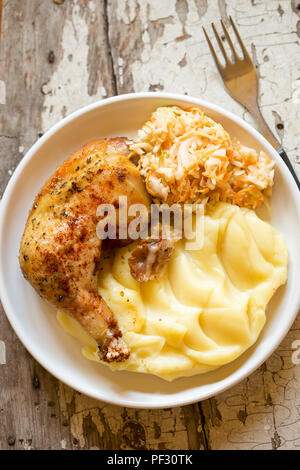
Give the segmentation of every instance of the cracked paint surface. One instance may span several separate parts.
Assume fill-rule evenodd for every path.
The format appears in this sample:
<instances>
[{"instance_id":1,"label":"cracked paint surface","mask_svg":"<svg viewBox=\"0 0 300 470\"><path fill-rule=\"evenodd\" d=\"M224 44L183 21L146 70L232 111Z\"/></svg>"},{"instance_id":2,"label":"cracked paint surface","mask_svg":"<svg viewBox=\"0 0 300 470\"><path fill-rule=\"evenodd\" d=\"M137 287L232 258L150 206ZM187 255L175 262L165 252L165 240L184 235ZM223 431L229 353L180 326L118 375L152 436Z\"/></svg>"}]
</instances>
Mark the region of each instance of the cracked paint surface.
<instances>
[{"instance_id":1,"label":"cracked paint surface","mask_svg":"<svg viewBox=\"0 0 300 470\"><path fill-rule=\"evenodd\" d=\"M88 64L88 55L89 51L88 38L89 29L81 7L77 1L74 1L64 26L61 43L62 57L57 66L49 81L42 85L42 91L45 96L42 115L42 123L41 127L44 133L57 122L79 108L84 104L88 104L104 97L105 95L105 89L99 85L91 97L88 88L89 81ZM94 14L96 6L94 1L90 0L88 6L90 14Z\"/></svg>"}]
</instances>

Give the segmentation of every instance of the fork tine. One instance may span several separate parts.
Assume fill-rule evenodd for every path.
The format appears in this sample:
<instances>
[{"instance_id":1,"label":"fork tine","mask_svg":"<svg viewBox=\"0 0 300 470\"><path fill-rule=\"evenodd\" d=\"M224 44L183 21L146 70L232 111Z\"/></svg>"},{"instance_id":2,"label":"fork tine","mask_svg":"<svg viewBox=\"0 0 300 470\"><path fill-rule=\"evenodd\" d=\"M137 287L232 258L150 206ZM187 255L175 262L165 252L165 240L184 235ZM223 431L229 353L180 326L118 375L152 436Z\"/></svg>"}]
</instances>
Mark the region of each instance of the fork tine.
<instances>
[{"instance_id":1,"label":"fork tine","mask_svg":"<svg viewBox=\"0 0 300 470\"><path fill-rule=\"evenodd\" d=\"M222 76L223 68L220 62L219 61L213 46L210 40L204 27L202 27L204 33L209 47L214 60L219 71Z\"/></svg>"},{"instance_id":2,"label":"fork tine","mask_svg":"<svg viewBox=\"0 0 300 470\"><path fill-rule=\"evenodd\" d=\"M232 52L235 59L236 61L238 58L238 57L237 53L230 36L228 32L227 28L223 20L221 20L221 24L226 38Z\"/></svg>"},{"instance_id":3,"label":"fork tine","mask_svg":"<svg viewBox=\"0 0 300 470\"><path fill-rule=\"evenodd\" d=\"M248 61L252 62L251 57L250 57L246 48L236 27L236 26L231 16L229 18L234 31L237 38L240 46L241 48L245 59L250 60Z\"/></svg>"},{"instance_id":4,"label":"fork tine","mask_svg":"<svg viewBox=\"0 0 300 470\"><path fill-rule=\"evenodd\" d=\"M214 23L213 22L211 25L217 41L220 49L222 53L226 63L229 63L229 60L223 44L221 39L215 27Z\"/></svg>"}]
</instances>

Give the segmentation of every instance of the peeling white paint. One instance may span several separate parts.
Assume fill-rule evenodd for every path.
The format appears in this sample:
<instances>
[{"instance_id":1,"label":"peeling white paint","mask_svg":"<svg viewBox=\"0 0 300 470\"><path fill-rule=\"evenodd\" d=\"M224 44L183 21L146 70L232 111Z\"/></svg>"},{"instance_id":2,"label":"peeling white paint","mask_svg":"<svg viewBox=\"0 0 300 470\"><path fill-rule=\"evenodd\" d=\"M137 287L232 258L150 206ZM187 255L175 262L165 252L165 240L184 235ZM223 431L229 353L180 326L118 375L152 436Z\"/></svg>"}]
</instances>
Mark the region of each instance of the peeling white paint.
<instances>
[{"instance_id":1,"label":"peeling white paint","mask_svg":"<svg viewBox=\"0 0 300 470\"><path fill-rule=\"evenodd\" d=\"M61 448L65 450L67 447L67 443L66 439L62 439L60 442L60 444Z\"/></svg>"},{"instance_id":2,"label":"peeling white paint","mask_svg":"<svg viewBox=\"0 0 300 470\"><path fill-rule=\"evenodd\" d=\"M103 98L105 98L107 96L107 92L104 86L101 86L100 88L100 92Z\"/></svg>"},{"instance_id":3,"label":"peeling white paint","mask_svg":"<svg viewBox=\"0 0 300 470\"><path fill-rule=\"evenodd\" d=\"M124 61L122 57L119 57L118 60L118 70L120 82L121 87L124 83L123 69Z\"/></svg>"},{"instance_id":4,"label":"peeling white paint","mask_svg":"<svg viewBox=\"0 0 300 470\"><path fill-rule=\"evenodd\" d=\"M147 2L143 2L148 4L149 14L149 19L150 21L154 21L171 16L174 16L176 12L176 7L175 9L176 2L173 0L163 0L165 1L157 0L148 0Z\"/></svg>"},{"instance_id":5,"label":"peeling white paint","mask_svg":"<svg viewBox=\"0 0 300 470\"><path fill-rule=\"evenodd\" d=\"M96 5L94 1L92 0L90 0L88 4L89 11L90 10L93 14L96 10Z\"/></svg>"},{"instance_id":6,"label":"peeling white paint","mask_svg":"<svg viewBox=\"0 0 300 470\"><path fill-rule=\"evenodd\" d=\"M4 81L2 80L0 80L0 104L1 104L5 105L6 103L6 86Z\"/></svg>"},{"instance_id":7,"label":"peeling white paint","mask_svg":"<svg viewBox=\"0 0 300 470\"><path fill-rule=\"evenodd\" d=\"M23 153L24 151L24 146L21 145L21 147L20 145L18 149L19 153Z\"/></svg>"},{"instance_id":8,"label":"peeling white paint","mask_svg":"<svg viewBox=\"0 0 300 470\"><path fill-rule=\"evenodd\" d=\"M27 440L25 441L24 441L23 445L23 449L26 450L32 450L31 440Z\"/></svg>"},{"instance_id":9,"label":"peeling white paint","mask_svg":"<svg viewBox=\"0 0 300 470\"><path fill-rule=\"evenodd\" d=\"M90 13L90 18L92 22L94 22L96 18L96 4L94 0L90 0L88 4L88 8Z\"/></svg>"},{"instance_id":10,"label":"peeling white paint","mask_svg":"<svg viewBox=\"0 0 300 470\"><path fill-rule=\"evenodd\" d=\"M149 34L147 30L145 30L142 35L142 40L144 44L144 47L140 57L141 57L142 64L145 64L150 61L151 57L151 50L150 39Z\"/></svg>"},{"instance_id":11,"label":"peeling white paint","mask_svg":"<svg viewBox=\"0 0 300 470\"><path fill-rule=\"evenodd\" d=\"M5 365L6 363L6 346L4 341L0 340L0 365Z\"/></svg>"},{"instance_id":12,"label":"peeling white paint","mask_svg":"<svg viewBox=\"0 0 300 470\"><path fill-rule=\"evenodd\" d=\"M300 78L299 78L292 83L293 93L292 97L293 99L293 103L296 105L300 105Z\"/></svg>"},{"instance_id":13,"label":"peeling white paint","mask_svg":"<svg viewBox=\"0 0 300 470\"><path fill-rule=\"evenodd\" d=\"M292 360L293 364L298 365L300 365L300 340L295 340L294 342L293 340L292 346L291 346L294 351L294 349L297 350L292 353Z\"/></svg>"},{"instance_id":14,"label":"peeling white paint","mask_svg":"<svg viewBox=\"0 0 300 470\"><path fill-rule=\"evenodd\" d=\"M86 104L93 102L103 97L101 85L96 95L90 96L88 93L88 80L89 76L87 68L88 56L88 27L86 21L80 14L80 7L76 2L73 7L71 18L67 19L64 27L62 41L63 57L50 79L45 86L44 110L42 114L42 131L44 132L57 122L67 115ZM89 8L93 8L92 1ZM73 56L73 60L69 59Z\"/></svg>"},{"instance_id":15,"label":"peeling white paint","mask_svg":"<svg viewBox=\"0 0 300 470\"><path fill-rule=\"evenodd\" d=\"M118 2L118 16L125 24L129 24L133 22L135 20L137 12L136 13L137 5L136 0L127 0L126 2L124 1Z\"/></svg>"}]
</instances>

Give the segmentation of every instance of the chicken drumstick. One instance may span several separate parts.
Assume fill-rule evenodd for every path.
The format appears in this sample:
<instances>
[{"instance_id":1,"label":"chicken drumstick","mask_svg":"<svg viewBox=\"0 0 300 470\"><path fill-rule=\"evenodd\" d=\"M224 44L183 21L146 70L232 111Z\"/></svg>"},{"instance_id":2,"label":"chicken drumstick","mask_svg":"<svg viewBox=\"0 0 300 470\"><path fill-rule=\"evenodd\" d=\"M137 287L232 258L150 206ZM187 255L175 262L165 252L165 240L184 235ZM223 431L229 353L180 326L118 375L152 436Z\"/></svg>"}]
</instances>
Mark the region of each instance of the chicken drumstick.
<instances>
[{"instance_id":1,"label":"chicken drumstick","mask_svg":"<svg viewBox=\"0 0 300 470\"><path fill-rule=\"evenodd\" d=\"M145 204L149 210L150 202L137 168L131 163L128 157L129 151L124 139L116 138L108 140L99 140L89 143L69 157L55 172L46 183L37 196L29 215L21 242L19 258L22 271L25 277L42 297L46 299L56 307L72 315L97 342L99 346L99 357L105 361L124 361L129 357L130 351L122 338L122 334L112 312L97 291L98 270L103 242L97 237L96 228L99 219L96 215L97 207L101 204L113 203L118 208L118 196L127 196L128 208L132 204Z\"/></svg>"}]
</instances>

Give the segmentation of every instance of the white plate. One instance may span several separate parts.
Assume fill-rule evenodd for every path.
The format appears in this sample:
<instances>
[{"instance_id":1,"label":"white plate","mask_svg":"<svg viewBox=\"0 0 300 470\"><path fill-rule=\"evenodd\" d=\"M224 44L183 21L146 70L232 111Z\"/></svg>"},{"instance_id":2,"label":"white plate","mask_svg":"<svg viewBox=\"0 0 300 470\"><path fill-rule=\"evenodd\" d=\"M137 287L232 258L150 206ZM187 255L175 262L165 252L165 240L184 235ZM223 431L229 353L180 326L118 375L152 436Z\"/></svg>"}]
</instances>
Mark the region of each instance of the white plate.
<instances>
[{"instance_id":1,"label":"white plate","mask_svg":"<svg viewBox=\"0 0 300 470\"><path fill-rule=\"evenodd\" d=\"M242 120L229 112L202 100L181 95L161 93L143 93L118 96L92 104L74 113L60 122L44 135L28 152L15 171L7 187L1 203L0 228L0 289L3 305L10 323L27 349L45 368L59 379L75 389L97 399L124 406L148 408L170 407L186 404L205 399L229 388L253 372L272 352L279 344L288 331L297 314L300 304L299 280L300 276L299 240L300 228L300 198L298 189L288 170L276 152L260 134ZM200 106L210 117L219 122L233 135L246 145L263 150L276 160L277 164L274 189L271 203L272 207L271 223L284 235L289 251L289 271L287 285L279 289L268 308L267 322L256 344L235 361L208 374L179 379L169 383L153 376L129 372L111 372L109 368L89 361L81 355L80 345L61 328L56 319L55 310L39 297L22 275L18 263L19 244L30 207L37 192L59 164L70 154L89 140L105 136L128 136L134 133L158 106L165 105L187 106L192 104ZM6 366L14 368L14 363Z\"/></svg>"}]
</instances>

